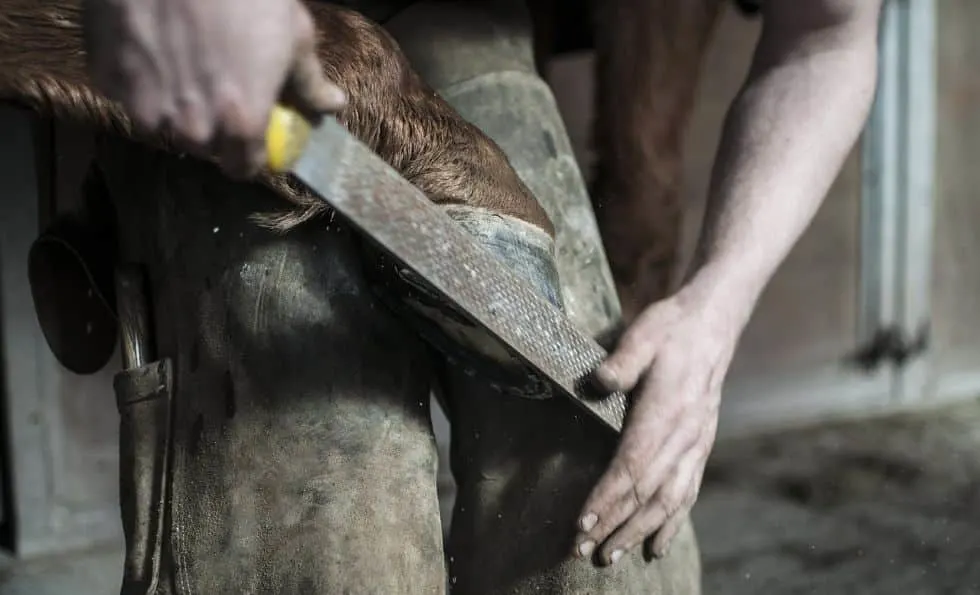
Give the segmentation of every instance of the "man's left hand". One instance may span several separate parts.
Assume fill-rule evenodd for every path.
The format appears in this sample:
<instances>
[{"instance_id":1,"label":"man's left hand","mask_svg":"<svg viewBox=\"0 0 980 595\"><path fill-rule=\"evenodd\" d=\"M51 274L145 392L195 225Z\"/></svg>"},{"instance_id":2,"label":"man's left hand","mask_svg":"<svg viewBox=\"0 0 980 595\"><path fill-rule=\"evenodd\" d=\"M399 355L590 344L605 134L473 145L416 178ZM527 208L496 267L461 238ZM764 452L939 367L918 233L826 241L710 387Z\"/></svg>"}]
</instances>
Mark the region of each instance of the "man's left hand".
<instances>
[{"instance_id":1,"label":"man's left hand","mask_svg":"<svg viewBox=\"0 0 980 595\"><path fill-rule=\"evenodd\" d=\"M742 327L741 320L706 300L683 290L672 297L649 306L627 329L615 350L596 371L597 381L609 390L631 391L633 400L617 451L608 469L590 495L580 517L574 553L582 558L596 555L599 564L615 563L625 552L644 542L647 556L661 557L685 521L698 495L704 469L716 435L721 388Z\"/></svg>"}]
</instances>

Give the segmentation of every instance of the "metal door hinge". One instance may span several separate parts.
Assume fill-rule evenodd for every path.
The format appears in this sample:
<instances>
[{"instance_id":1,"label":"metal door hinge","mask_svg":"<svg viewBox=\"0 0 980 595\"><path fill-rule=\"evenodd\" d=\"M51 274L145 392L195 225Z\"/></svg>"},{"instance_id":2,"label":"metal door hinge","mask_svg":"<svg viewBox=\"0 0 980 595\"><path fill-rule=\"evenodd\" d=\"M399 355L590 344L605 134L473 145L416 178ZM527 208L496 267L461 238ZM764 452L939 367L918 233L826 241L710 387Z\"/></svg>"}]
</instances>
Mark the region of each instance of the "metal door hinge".
<instances>
[{"instance_id":1,"label":"metal door hinge","mask_svg":"<svg viewBox=\"0 0 980 595\"><path fill-rule=\"evenodd\" d=\"M884 364L890 363L896 366L902 366L925 351L928 347L929 339L929 326L925 323L913 338L908 337L899 327L893 326L879 329L867 344L859 348L851 355L847 359L866 372L875 370Z\"/></svg>"}]
</instances>

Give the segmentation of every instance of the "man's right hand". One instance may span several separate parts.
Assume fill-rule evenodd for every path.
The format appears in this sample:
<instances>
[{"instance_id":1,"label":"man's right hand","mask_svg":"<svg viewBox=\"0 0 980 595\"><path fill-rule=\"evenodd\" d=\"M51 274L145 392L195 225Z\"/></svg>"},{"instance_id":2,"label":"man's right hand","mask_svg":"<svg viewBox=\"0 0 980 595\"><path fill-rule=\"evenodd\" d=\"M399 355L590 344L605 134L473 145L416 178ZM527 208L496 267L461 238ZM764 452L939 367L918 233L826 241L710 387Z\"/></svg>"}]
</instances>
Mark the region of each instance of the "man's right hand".
<instances>
[{"instance_id":1,"label":"man's right hand","mask_svg":"<svg viewBox=\"0 0 980 595\"><path fill-rule=\"evenodd\" d=\"M168 132L191 153L216 156L229 175L243 177L255 174L265 160L264 136L271 108L279 100L293 107L312 121L341 109L347 100L341 90L325 78L315 51L315 26L309 13L299 0L88 0L84 2L87 57L94 83L108 96L122 104L136 124L152 132Z\"/></svg>"}]
</instances>

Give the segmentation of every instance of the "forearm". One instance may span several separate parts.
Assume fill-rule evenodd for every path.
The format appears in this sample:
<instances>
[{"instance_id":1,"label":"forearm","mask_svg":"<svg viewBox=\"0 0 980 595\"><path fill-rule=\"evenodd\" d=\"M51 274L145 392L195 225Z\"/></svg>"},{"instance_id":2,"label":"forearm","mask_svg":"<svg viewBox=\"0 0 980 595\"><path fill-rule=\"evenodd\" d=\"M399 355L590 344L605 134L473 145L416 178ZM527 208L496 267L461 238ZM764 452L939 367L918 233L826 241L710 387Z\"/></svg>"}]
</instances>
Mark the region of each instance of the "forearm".
<instances>
[{"instance_id":1,"label":"forearm","mask_svg":"<svg viewBox=\"0 0 980 595\"><path fill-rule=\"evenodd\" d=\"M766 24L749 76L728 114L714 168L703 230L685 290L726 305L726 314L743 326L764 287L810 222L864 126L875 90L877 5L872 9L875 22L854 24L786 32L798 24L782 22Z\"/></svg>"}]
</instances>

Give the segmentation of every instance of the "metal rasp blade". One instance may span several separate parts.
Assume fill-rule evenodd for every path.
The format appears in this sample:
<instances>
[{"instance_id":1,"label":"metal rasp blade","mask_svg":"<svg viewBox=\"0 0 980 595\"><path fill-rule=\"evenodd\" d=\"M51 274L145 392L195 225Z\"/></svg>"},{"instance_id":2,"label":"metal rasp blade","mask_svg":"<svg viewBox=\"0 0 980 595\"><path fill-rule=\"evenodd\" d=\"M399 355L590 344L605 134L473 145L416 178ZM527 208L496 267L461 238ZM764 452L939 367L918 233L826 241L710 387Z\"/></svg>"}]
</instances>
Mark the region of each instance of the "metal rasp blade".
<instances>
[{"instance_id":1,"label":"metal rasp blade","mask_svg":"<svg viewBox=\"0 0 980 595\"><path fill-rule=\"evenodd\" d=\"M561 310L553 306L473 239L439 207L333 119L327 118L313 130L302 156L289 170L348 222L422 279L474 322L511 348L531 369L552 382L557 393L568 398L614 431L620 432L626 411L625 394L597 395L586 380L607 351L571 323Z\"/></svg>"}]
</instances>

